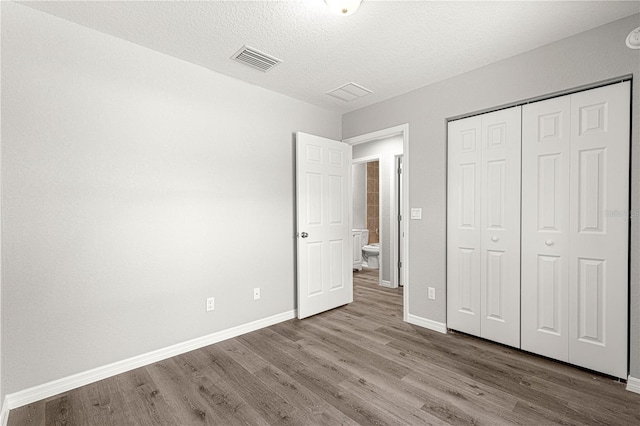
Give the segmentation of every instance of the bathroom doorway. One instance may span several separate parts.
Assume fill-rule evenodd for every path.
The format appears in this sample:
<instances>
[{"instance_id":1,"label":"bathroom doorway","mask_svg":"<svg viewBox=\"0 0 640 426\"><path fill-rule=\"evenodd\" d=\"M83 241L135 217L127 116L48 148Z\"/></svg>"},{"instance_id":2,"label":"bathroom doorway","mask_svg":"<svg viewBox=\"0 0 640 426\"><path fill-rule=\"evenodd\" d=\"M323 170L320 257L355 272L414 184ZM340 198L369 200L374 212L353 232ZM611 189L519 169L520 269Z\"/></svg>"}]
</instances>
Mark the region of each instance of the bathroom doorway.
<instances>
[{"instance_id":1,"label":"bathroom doorway","mask_svg":"<svg viewBox=\"0 0 640 426\"><path fill-rule=\"evenodd\" d=\"M371 160L379 159L380 195L383 196L385 192L384 179L395 184L388 184L390 201L388 215L383 211L379 213L380 222L379 226L382 268L379 275L378 285L385 285L385 263L389 277L388 285L398 287L402 284L401 290L403 297L403 321L409 321L411 317L409 313L409 299L410 283L408 279L410 266L408 249L409 243L409 207L410 203L409 194L409 124L404 124L342 140L353 147L353 165ZM379 150L381 141L388 140L396 137L397 143L392 150ZM385 241L396 242L389 245L398 247L386 251L390 259L385 259ZM383 157L390 158L388 168L383 165ZM354 250L354 259L360 255L362 250ZM400 172L396 165L398 160L402 162ZM381 210L386 210L385 204L381 202ZM354 249L361 243L354 241Z\"/></svg>"},{"instance_id":2,"label":"bathroom doorway","mask_svg":"<svg viewBox=\"0 0 640 426\"><path fill-rule=\"evenodd\" d=\"M373 270L378 269L378 284L385 287L398 288L402 281L400 277L401 257L404 251L400 248L402 232L399 226L400 213L399 188L398 160L403 154L403 136L400 134L367 141L353 146L353 158L352 162L353 174L352 202L354 243L354 258L361 255L361 265L354 264L354 269L358 271L365 267L370 274ZM358 254L358 247L362 248Z\"/></svg>"},{"instance_id":3,"label":"bathroom doorway","mask_svg":"<svg viewBox=\"0 0 640 426\"><path fill-rule=\"evenodd\" d=\"M378 284L382 283L382 267L380 263L382 256L380 245L380 221L382 209L381 196L382 191L380 173L380 156L374 155L354 159L352 163L352 208L354 243L354 271L369 270L378 270Z\"/></svg>"}]
</instances>

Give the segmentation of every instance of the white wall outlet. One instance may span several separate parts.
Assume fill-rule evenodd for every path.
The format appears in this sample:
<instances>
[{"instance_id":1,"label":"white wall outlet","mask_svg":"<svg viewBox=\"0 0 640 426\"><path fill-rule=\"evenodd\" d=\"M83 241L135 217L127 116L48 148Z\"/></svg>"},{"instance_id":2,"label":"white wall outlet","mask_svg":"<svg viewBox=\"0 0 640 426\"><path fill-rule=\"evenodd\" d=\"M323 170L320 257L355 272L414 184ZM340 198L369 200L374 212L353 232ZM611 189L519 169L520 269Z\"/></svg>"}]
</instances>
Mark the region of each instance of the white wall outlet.
<instances>
[{"instance_id":1,"label":"white wall outlet","mask_svg":"<svg viewBox=\"0 0 640 426\"><path fill-rule=\"evenodd\" d=\"M213 311L214 309L214 297L208 297L206 301L206 311Z\"/></svg>"},{"instance_id":2,"label":"white wall outlet","mask_svg":"<svg viewBox=\"0 0 640 426\"><path fill-rule=\"evenodd\" d=\"M260 299L261 295L260 297L260 288L254 288L254 300L256 300Z\"/></svg>"},{"instance_id":3,"label":"white wall outlet","mask_svg":"<svg viewBox=\"0 0 640 426\"><path fill-rule=\"evenodd\" d=\"M428 297L430 300L434 300L436 299L435 288L433 287L428 287Z\"/></svg>"},{"instance_id":4,"label":"white wall outlet","mask_svg":"<svg viewBox=\"0 0 640 426\"><path fill-rule=\"evenodd\" d=\"M421 220L422 218L422 208L411 208L410 212L410 216L412 220Z\"/></svg>"}]
</instances>

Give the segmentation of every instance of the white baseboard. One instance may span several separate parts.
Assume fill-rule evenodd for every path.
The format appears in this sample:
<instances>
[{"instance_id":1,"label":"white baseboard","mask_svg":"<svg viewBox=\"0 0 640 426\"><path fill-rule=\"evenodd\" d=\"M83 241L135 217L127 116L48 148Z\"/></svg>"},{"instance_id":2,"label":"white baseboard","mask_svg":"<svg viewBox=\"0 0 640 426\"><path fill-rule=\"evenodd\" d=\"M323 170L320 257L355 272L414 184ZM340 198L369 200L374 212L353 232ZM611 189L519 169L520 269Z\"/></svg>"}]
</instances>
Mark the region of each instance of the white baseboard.
<instances>
[{"instance_id":1,"label":"white baseboard","mask_svg":"<svg viewBox=\"0 0 640 426\"><path fill-rule=\"evenodd\" d=\"M9 415L9 411L8 396L5 396L4 401L2 401L2 405L0 409L0 425L3 426L7 426L8 419Z\"/></svg>"},{"instance_id":2,"label":"white baseboard","mask_svg":"<svg viewBox=\"0 0 640 426\"><path fill-rule=\"evenodd\" d=\"M384 287L389 288L393 288L390 281L388 281L382 280L380 283L381 286Z\"/></svg>"},{"instance_id":3,"label":"white baseboard","mask_svg":"<svg viewBox=\"0 0 640 426\"><path fill-rule=\"evenodd\" d=\"M406 322L416 325L438 332L445 334L447 333L447 328L445 323L442 323L421 317L411 314L407 314Z\"/></svg>"},{"instance_id":4,"label":"white baseboard","mask_svg":"<svg viewBox=\"0 0 640 426\"><path fill-rule=\"evenodd\" d=\"M635 378L631 376L628 376L626 390L640 394L640 380L639 378Z\"/></svg>"},{"instance_id":5,"label":"white baseboard","mask_svg":"<svg viewBox=\"0 0 640 426\"><path fill-rule=\"evenodd\" d=\"M130 358L40 385L14 393L8 394L2 407L2 412L17 408L82 386L172 357L266 327L295 318L297 314L295 310L279 314L208 335Z\"/></svg>"}]
</instances>

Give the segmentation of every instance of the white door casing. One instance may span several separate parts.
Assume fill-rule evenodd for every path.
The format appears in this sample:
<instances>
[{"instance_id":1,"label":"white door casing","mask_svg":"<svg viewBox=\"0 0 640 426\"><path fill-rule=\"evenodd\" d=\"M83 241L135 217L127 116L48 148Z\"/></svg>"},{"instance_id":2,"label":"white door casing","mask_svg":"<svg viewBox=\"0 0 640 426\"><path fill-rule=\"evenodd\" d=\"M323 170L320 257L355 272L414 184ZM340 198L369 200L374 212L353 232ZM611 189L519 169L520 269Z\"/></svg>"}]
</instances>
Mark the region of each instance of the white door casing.
<instances>
[{"instance_id":1,"label":"white door casing","mask_svg":"<svg viewBox=\"0 0 640 426\"><path fill-rule=\"evenodd\" d=\"M569 316L570 322L569 359L572 363L621 378L627 378L628 270L629 193L630 81L615 84L571 95L571 139L570 228Z\"/></svg>"},{"instance_id":2,"label":"white door casing","mask_svg":"<svg viewBox=\"0 0 640 426\"><path fill-rule=\"evenodd\" d=\"M296 132L296 200L297 222L297 312L300 319L352 302L353 298L352 268L353 264L352 228L350 208L351 198L351 163L352 147L344 143L308 134Z\"/></svg>"},{"instance_id":3,"label":"white door casing","mask_svg":"<svg viewBox=\"0 0 640 426\"><path fill-rule=\"evenodd\" d=\"M522 171L522 312L521 335L522 349L567 362L569 361L569 318L568 307L569 275L569 214L570 148L571 137L570 130L570 96L564 96L523 106Z\"/></svg>"}]
</instances>

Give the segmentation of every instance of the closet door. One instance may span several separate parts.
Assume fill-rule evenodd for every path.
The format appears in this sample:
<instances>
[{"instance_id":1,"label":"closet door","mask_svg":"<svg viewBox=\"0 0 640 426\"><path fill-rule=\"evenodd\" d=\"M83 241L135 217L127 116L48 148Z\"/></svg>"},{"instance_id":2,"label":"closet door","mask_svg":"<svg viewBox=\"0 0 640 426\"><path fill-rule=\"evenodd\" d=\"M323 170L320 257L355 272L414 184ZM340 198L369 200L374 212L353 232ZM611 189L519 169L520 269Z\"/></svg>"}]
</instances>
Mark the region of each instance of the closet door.
<instances>
[{"instance_id":1,"label":"closet door","mask_svg":"<svg viewBox=\"0 0 640 426\"><path fill-rule=\"evenodd\" d=\"M569 289L569 199L571 131L570 95L523 106L522 160L522 304L521 345L522 349L567 362L569 355L568 293Z\"/></svg>"},{"instance_id":2,"label":"closet door","mask_svg":"<svg viewBox=\"0 0 640 426\"><path fill-rule=\"evenodd\" d=\"M527 105L523 108L522 257L522 349L622 378L627 375L629 184L629 126L630 84L626 82Z\"/></svg>"},{"instance_id":3,"label":"closet door","mask_svg":"<svg viewBox=\"0 0 640 426\"><path fill-rule=\"evenodd\" d=\"M481 236L480 219L480 204L481 130L481 118L477 116L448 123L448 192L447 209L448 213L447 226L447 327L474 335L480 336L480 240Z\"/></svg>"},{"instance_id":4,"label":"closet door","mask_svg":"<svg viewBox=\"0 0 640 426\"><path fill-rule=\"evenodd\" d=\"M520 347L520 205L521 175L521 107L515 107L482 115L481 186L481 253L480 257L481 329L481 337L512 346Z\"/></svg>"},{"instance_id":5,"label":"closet door","mask_svg":"<svg viewBox=\"0 0 640 426\"><path fill-rule=\"evenodd\" d=\"M629 172L630 82L624 82L571 95L571 155L570 216L571 241L569 267L569 311L570 321L569 362L622 378L627 377L628 245L629 219Z\"/></svg>"},{"instance_id":6,"label":"closet door","mask_svg":"<svg viewBox=\"0 0 640 426\"><path fill-rule=\"evenodd\" d=\"M448 140L448 228L447 257L447 327L516 347L520 346L520 151L521 122L520 106L504 110L450 122Z\"/></svg>"}]
</instances>

